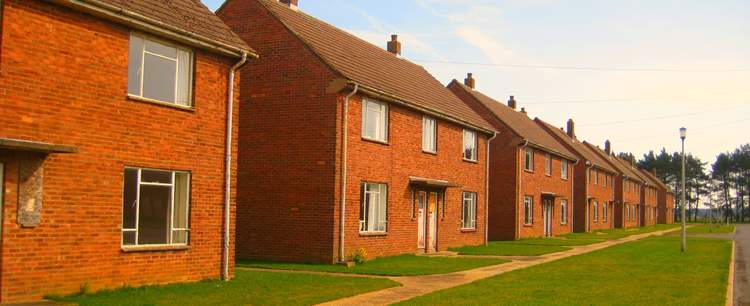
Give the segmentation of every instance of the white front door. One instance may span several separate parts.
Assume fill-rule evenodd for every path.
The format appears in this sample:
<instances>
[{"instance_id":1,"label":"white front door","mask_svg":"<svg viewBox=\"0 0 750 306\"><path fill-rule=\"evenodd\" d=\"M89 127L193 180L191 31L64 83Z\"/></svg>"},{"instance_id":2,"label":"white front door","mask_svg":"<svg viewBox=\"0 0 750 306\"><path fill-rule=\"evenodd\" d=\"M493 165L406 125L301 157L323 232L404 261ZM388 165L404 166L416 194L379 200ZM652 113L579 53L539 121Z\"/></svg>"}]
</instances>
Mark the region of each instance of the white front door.
<instances>
[{"instance_id":1,"label":"white front door","mask_svg":"<svg viewBox=\"0 0 750 306\"><path fill-rule=\"evenodd\" d=\"M431 192L428 201L428 234L429 248L426 252L436 252L437 225L438 193L434 192Z\"/></svg>"},{"instance_id":2,"label":"white front door","mask_svg":"<svg viewBox=\"0 0 750 306\"><path fill-rule=\"evenodd\" d=\"M553 211L553 207L552 200L550 199L543 199L543 206L544 228L544 236L549 238L552 234L552 227Z\"/></svg>"},{"instance_id":3,"label":"white front door","mask_svg":"<svg viewBox=\"0 0 750 306\"><path fill-rule=\"evenodd\" d=\"M425 216L425 211L427 203L427 193L423 191L419 191L417 200L418 204L417 212L418 232L418 248L424 250L426 243L425 235L426 231Z\"/></svg>"}]
</instances>

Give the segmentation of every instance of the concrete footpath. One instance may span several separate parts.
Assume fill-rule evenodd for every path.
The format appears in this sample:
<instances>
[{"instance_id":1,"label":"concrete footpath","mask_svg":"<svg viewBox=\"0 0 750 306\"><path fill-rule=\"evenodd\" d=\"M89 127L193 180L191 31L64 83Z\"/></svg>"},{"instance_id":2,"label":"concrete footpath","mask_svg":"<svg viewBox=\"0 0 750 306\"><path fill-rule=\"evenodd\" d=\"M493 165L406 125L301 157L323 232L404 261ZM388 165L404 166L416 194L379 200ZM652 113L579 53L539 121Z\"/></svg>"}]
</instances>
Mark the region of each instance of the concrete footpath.
<instances>
[{"instance_id":1,"label":"concrete footpath","mask_svg":"<svg viewBox=\"0 0 750 306\"><path fill-rule=\"evenodd\" d=\"M451 288L508 272L554 261L565 258L583 254L620 244L630 242L652 236L661 235L678 229L667 230L635 235L615 240L584 246L574 246L571 250L539 256L534 256L533 260L514 260L507 263L447 274L403 277L387 277L402 284L402 286L385 289L325 303L320 305L388 305L440 290Z\"/></svg>"},{"instance_id":2,"label":"concrete footpath","mask_svg":"<svg viewBox=\"0 0 750 306\"><path fill-rule=\"evenodd\" d=\"M734 305L739 306L750 306L750 271L748 265L750 262L750 225L746 224L738 224L736 227L736 231L733 236L733 239L735 243L735 263L734 296Z\"/></svg>"}]
</instances>

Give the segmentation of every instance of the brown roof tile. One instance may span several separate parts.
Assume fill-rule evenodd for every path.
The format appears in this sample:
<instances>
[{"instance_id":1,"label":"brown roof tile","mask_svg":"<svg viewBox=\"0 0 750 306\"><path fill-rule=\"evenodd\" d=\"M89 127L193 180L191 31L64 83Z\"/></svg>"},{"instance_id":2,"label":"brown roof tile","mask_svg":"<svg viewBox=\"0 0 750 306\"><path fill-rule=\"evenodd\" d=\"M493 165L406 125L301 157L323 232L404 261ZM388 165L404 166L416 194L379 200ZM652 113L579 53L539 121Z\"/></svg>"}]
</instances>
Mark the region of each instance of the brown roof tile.
<instances>
[{"instance_id":1,"label":"brown roof tile","mask_svg":"<svg viewBox=\"0 0 750 306\"><path fill-rule=\"evenodd\" d=\"M427 71L421 66L394 55L349 33L295 9L291 9L275 0L256 0L266 8L317 55L325 63L344 78L385 94L399 101L419 107L425 108L469 125L490 131L494 131L493 127L455 96Z\"/></svg>"},{"instance_id":2,"label":"brown roof tile","mask_svg":"<svg viewBox=\"0 0 750 306\"><path fill-rule=\"evenodd\" d=\"M203 37L228 45L248 51L254 52L249 46L199 0L98 0L101 2L117 8L130 11L143 16Z\"/></svg>"},{"instance_id":3,"label":"brown roof tile","mask_svg":"<svg viewBox=\"0 0 750 306\"><path fill-rule=\"evenodd\" d=\"M533 145L555 154L568 158L572 160L576 160L576 156L561 143L525 114L514 110L506 105L495 100L474 89L468 87L460 82L453 80L449 86L456 85L467 93L493 113L496 118L501 121L520 137L528 141Z\"/></svg>"},{"instance_id":4,"label":"brown roof tile","mask_svg":"<svg viewBox=\"0 0 750 306\"><path fill-rule=\"evenodd\" d=\"M591 163L594 166L609 172L615 173L618 171L608 164L604 159L578 140L578 139L569 137L565 132L538 118L534 120L541 125L558 139L567 144L580 159L584 159Z\"/></svg>"},{"instance_id":5,"label":"brown roof tile","mask_svg":"<svg viewBox=\"0 0 750 306\"><path fill-rule=\"evenodd\" d=\"M650 183L650 184L659 188L669 190L669 188L659 179L651 173L648 171L643 169L639 169L643 177L647 179Z\"/></svg>"},{"instance_id":6,"label":"brown roof tile","mask_svg":"<svg viewBox=\"0 0 750 306\"><path fill-rule=\"evenodd\" d=\"M626 162L615 156L609 155L604 151L598 147L584 141L583 144L593 151L597 153L603 159L607 161L620 173L624 175L633 180L637 181L644 182L644 179L637 173L638 169L631 166L629 162Z\"/></svg>"}]
</instances>

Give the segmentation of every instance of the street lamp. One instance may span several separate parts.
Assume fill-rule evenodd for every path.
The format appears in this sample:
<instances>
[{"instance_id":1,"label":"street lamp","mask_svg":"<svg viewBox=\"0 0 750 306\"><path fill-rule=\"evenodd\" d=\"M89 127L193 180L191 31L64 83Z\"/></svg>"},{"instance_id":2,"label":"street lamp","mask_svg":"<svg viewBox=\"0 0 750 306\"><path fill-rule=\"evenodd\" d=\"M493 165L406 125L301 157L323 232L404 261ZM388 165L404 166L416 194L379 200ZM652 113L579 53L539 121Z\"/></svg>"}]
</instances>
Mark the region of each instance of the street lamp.
<instances>
[{"instance_id":1,"label":"street lamp","mask_svg":"<svg viewBox=\"0 0 750 306\"><path fill-rule=\"evenodd\" d=\"M680 130L680 136L682 144L682 151L681 174L682 178L681 183L681 251L684 252L686 251L686 219L685 205L686 201L685 178L685 153L684 146L686 135L687 128L682 127Z\"/></svg>"}]
</instances>

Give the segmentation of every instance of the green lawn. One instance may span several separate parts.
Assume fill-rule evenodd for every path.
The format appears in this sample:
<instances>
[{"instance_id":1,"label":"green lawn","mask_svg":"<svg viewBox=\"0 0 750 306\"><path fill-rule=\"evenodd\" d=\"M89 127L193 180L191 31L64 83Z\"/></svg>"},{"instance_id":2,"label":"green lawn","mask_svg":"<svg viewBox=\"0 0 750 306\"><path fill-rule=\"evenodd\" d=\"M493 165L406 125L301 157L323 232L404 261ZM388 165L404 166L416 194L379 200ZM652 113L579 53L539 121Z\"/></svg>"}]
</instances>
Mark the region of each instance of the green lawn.
<instances>
[{"instance_id":1,"label":"green lawn","mask_svg":"<svg viewBox=\"0 0 750 306\"><path fill-rule=\"evenodd\" d=\"M691 227L687 228L687 232L693 234L703 234L720 233L718 234L725 233L735 233L735 225L717 224L696 224Z\"/></svg>"},{"instance_id":2,"label":"green lawn","mask_svg":"<svg viewBox=\"0 0 750 306\"><path fill-rule=\"evenodd\" d=\"M347 273L392 276L407 276L420 275L441 274L472 269L485 266L501 264L507 262L507 260L490 258L471 258L437 257L418 256L407 254L396 256L375 258L363 264L349 268L341 265L313 264L288 263L272 262L252 260L239 260L236 265L239 267L246 267L270 269L295 270Z\"/></svg>"},{"instance_id":3,"label":"green lawn","mask_svg":"<svg viewBox=\"0 0 750 306\"><path fill-rule=\"evenodd\" d=\"M731 242L723 239L689 238L687 254L680 253L679 238L672 236L659 236L619 245L589 253L507 273L454 288L436 292L404 302L403 305L433 305L437 304L454 305L724 305L725 301L731 248Z\"/></svg>"},{"instance_id":4,"label":"green lawn","mask_svg":"<svg viewBox=\"0 0 750 306\"><path fill-rule=\"evenodd\" d=\"M568 247L556 245L550 245L528 244L518 243L523 240L517 241L492 241L486 246L471 246L449 249L452 251L457 252L462 255L475 255L508 256L535 256L569 250L571 249Z\"/></svg>"},{"instance_id":5,"label":"green lawn","mask_svg":"<svg viewBox=\"0 0 750 306\"><path fill-rule=\"evenodd\" d=\"M82 306L91 305L113 306L122 305L157 305L161 306L204 305L311 305L381 289L398 286L396 282L387 279L313 275L297 273L283 273L248 271L237 270L235 279L229 282L217 281L206 281L195 283L160 286L149 286L137 288L127 288L111 291L102 291L97 293L52 298L56 300L77 303Z\"/></svg>"},{"instance_id":6,"label":"green lawn","mask_svg":"<svg viewBox=\"0 0 750 306\"><path fill-rule=\"evenodd\" d=\"M571 233L560 236L569 239L598 239L611 240L623 238L628 236L671 229L679 227L677 224L657 224L652 226L621 229L597 230L587 233Z\"/></svg>"}]
</instances>

